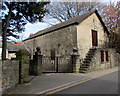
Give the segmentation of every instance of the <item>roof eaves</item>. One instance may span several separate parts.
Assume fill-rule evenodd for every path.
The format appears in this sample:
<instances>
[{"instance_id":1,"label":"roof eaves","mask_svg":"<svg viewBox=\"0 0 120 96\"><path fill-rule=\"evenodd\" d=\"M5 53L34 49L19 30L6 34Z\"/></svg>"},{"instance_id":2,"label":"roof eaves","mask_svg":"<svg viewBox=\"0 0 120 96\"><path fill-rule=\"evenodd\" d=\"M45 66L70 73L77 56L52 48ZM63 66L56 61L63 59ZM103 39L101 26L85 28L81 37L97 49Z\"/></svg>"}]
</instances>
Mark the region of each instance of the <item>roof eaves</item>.
<instances>
[{"instance_id":1,"label":"roof eaves","mask_svg":"<svg viewBox=\"0 0 120 96\"><path fill-rule=\"evenodd\" d=\"M73 24L78 24L78 22L74 22L70 24L65 26L62 26L58 28L56 28L52 30L46 32L38 35L36 36L30 37L24 40L23 41L23 42L27 40L31 39L44 35L52 32L58 30L62 28L64 28L68 26L75 25ZM40 32L42 32L41 30Z\"/></svg>"},{"instance_id":2,"label":"roof eaves","mask_svg":"<svg viewBox=\"0 0 120 96\"><path fill-rule=\"evenodd\" d=\"M106 33L109 35L110 34L108 30L101 17L97 11L97 9L95 12L98 17L104 28L105 31L106 29Z\"/></svg>"},{"instance_id":3,"label":"roof eaves","mask_svg":"<svg viewBox=\"0 0 120 96\"><path fill-rule=\"evenodd\" d=\"M108 32L107 28L102 20L102 19L96 9L94 10L93 10L85 14L78 16L76 16L76 17L61 23L53 26L49 28L42 30L38 32L31 37L30 37L26 39L22 41L24 41L35 38L39 36L41 36L52 32L58 30L62 28L64 28L71 25L75 24L79 24L86 19L86 18L94 13L96 13L96 14L98 17L103 26L107 33L108 34L109 34L109 30ZM80 19L79 20L79 18L80 18ZM43 33L42 34L42 32L43 32Z\"/></svg>"}]
</instances>

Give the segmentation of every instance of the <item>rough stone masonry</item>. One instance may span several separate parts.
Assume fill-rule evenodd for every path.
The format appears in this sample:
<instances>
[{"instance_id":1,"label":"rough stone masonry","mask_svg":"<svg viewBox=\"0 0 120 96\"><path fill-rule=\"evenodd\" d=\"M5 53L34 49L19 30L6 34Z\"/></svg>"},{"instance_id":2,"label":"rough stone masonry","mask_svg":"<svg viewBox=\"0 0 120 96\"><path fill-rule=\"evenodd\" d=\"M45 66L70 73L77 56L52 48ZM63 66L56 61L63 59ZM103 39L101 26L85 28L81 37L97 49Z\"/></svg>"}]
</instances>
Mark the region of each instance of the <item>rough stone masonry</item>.
<instances>
[{"instance_id":1,"label":"rough stone masonry","mask_svg":"<svg viewBox=\"0 0 120 96\"><path fill-rule=\"evenodd\" d=\"M3 94L6 93L13 88L18 84L19 84L19 62L16 60L5 60L0 62L2 62L2 90Z\"/></svg>"}]
</instances>

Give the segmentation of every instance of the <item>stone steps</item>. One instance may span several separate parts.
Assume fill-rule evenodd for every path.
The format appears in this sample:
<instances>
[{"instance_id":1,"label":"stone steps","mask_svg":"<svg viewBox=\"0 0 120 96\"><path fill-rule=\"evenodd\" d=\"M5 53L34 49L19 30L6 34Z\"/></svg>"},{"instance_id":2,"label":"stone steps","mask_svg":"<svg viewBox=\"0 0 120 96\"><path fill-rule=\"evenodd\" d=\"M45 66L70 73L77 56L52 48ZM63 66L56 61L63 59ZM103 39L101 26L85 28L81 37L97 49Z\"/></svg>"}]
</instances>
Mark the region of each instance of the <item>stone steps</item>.
<instances>
[{"instance_id":1,"label":"stone steps","mask_svg":"<svg viewBox=\"0 0 120 96\"><path fill-rule=\"evenodd\" d=\"M90 49L87 54L83 62L83 63L80 67L80 68L79 72L82 73L87 73L89 71L90 63L92 62L92 58L93 58L96 51L96 49Z\"/></svg>"},{"instance_id":2,"label":"stone steps","mask_svg":"<svg viewBox=\"0 0 120 96\"><path fill-rule=\"evenodd\" d=\"M83 61L83 63L90 63L92 61L85 60L87 61Z\"/></svg>"}]
</instances>

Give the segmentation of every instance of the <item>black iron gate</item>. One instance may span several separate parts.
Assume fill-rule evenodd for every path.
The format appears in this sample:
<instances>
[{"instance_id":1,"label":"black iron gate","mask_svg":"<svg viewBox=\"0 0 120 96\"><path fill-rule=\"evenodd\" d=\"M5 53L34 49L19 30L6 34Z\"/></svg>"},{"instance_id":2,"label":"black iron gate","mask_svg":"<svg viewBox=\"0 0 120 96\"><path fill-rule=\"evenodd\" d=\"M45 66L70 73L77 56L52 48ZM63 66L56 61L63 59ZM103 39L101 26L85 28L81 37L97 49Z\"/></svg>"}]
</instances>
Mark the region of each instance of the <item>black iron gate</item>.
<instances>
[{"instance_id":1,"label":"black iron gate","mask_svg":"<svg viewBox=\"0 0 120 96\"><path fill-rule=\"evenodd\" d=\"M42 72L72 72L72 68L74 68L72 66L71 57L59 57L61 56L57 57L54 57L54 59L49 56L43 56L42 59Z\"/></svg>"}]
</instances>

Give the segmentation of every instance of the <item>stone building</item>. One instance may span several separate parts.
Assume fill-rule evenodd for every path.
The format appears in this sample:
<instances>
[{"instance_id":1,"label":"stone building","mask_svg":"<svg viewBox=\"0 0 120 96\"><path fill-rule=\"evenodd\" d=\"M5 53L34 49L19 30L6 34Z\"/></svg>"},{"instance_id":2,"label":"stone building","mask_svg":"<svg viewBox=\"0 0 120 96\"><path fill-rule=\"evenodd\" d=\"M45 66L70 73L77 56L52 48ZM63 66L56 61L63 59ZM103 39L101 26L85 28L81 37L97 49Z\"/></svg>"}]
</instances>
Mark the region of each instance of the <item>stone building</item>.
<instances>
[{"instance_id":1,"label":"stone building","mask_svg":"<svg viewBox=\"0 0 120 96\"><path fill-rule=\"evenodd\" d=\"M23 42L17 42L11 41L7 41L7 45L6 54L6 59L15 59L16 57L16 53L19 49L23 49L28 50L26 46L25 46ZM0 59L1 61L2 53L2 41L0 41Z\"/></svg>"},{"instance_id":2,"label":"stone building","mask_svg":"<svg viewBox=\"0 0 120 96\"><path fill-rule=\"evenodd\" d=\"M28 50L26 46L25 46L23 42L14 42L11 41L7 42L7 48L8 54L7 59L15 59L16 57L16 52L21 49Z\"/></svg>"},{"instance_id":3,"label":"stone building","mask_svg":"<svg viewBox=\"0 0 120 96\"><path fill-rule=\"evenodd\" d=\"M44 56L63 56L63 57L67 56L71 56L71 54L74 48L76 48L78 49L79 57L79 64L76 65L76 72L87 72L100 69L109 68L117 65L116 60L114 56L116 56L116 53L114 49L107 48L108 37L109 33L97 10L93 10L87 13L76 17L59 24L55 25L51 27L38 32L34 34L25 40L24 41L25 44L28 48L31 54L31 56L33 55L36 47L40 46L41 50L41 54Z\"/></svg>"}]
</instances>

